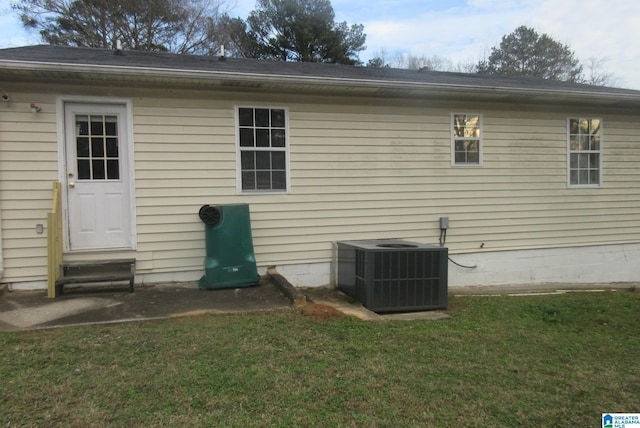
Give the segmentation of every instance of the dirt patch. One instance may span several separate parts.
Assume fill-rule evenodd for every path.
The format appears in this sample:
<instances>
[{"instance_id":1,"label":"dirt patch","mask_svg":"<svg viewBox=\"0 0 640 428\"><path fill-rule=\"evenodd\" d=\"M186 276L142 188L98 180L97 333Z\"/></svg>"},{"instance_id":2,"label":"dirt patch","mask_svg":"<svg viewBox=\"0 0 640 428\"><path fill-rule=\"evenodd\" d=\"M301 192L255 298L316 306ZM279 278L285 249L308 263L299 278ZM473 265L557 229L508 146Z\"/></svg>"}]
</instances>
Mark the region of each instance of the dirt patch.
<instances>
[{"instance_id":1,"label":"dirt patch","mask_svg":"<svg viewBox=\"0 0 640 428\"><path fill-rule=\"evenodd\" d=\"M321 321L340 318L344 317L345 315L337 309L331 306L320 304L316 304L310 303L301 308L301 313L306 316L310 317L316 320Z\"/></svg>"},{"instance_id":2,"label":"dirt patch","mask_svg":"<svg viewBox=\"0 0 640 428\"><path fill-rule=\"evenodd\" d=\"M206 309L199 309L201 310L196 310L175 314L171 315L171 318L179 318L196 317L213 313L214 311Z\"/></svg>"}]
</instances>

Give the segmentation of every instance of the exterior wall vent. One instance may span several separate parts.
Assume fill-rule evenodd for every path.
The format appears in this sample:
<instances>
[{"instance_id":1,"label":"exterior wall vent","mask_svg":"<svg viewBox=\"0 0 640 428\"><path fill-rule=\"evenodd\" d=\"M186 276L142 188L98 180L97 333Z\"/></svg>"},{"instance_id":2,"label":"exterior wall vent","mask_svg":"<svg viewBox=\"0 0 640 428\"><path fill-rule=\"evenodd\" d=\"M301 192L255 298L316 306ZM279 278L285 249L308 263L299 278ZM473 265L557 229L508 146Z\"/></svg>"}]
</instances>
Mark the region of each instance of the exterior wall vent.
<instances>
[{"instance_id":1,"label":"exterior wall vent","mask_svg":"<svg viewBox=\"0 0 640 428\"><path fill-rule=\"evenodd\" d=\"M375 312L404 312L441 309L447 309L447 286L448 248L401 240L367 240L365 241L343 241L337 243L337 268L338 288L346 294L361 302L365 307Z\"/></svg>"}]
</instances>

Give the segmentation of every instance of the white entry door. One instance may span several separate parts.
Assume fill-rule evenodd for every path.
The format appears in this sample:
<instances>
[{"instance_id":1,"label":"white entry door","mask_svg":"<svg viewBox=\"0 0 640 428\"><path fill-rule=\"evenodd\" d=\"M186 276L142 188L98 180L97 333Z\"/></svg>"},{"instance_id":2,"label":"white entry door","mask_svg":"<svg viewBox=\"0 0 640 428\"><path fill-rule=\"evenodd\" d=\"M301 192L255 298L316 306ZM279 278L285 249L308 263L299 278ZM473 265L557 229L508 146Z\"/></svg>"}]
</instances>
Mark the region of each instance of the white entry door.
<instances>
[{"instance_id":1,"label":"white entry door","mask_svg":"<svg viewBox=\"0 0 640 428\"><path fill-rule=\"evenodd\" d=\"M115 105L66 103L65 111L66 166L69 250L131 249L133 244L132 229L132 192L130 185L128 152L127 110L125 105Z\"/></svg>"}]
</instances>

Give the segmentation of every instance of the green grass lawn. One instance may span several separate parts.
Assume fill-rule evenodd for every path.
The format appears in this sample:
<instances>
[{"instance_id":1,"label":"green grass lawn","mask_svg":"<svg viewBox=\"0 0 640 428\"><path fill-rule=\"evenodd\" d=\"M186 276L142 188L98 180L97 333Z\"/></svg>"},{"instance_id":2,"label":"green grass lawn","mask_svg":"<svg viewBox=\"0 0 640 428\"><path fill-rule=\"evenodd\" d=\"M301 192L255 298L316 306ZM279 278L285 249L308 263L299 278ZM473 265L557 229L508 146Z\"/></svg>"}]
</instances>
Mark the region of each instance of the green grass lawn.
<instances>
[{"instance_id":1,"label":"green grass lawn","mask_svg":"<svg viewBox=\"0 0 640 428\"><path fill-rule=\"evenodd\" d=\"M451 297L449 312L453 318L435 321L367 322L348 317L321 321L294 311L240 315L215 315L118 325L78 327L41 331L0 333L0 426L412 426L575 427L599 426L602 412L640 412L640 292L620 291L616 292L517 297Z\"/></svg>"}]
</instances>

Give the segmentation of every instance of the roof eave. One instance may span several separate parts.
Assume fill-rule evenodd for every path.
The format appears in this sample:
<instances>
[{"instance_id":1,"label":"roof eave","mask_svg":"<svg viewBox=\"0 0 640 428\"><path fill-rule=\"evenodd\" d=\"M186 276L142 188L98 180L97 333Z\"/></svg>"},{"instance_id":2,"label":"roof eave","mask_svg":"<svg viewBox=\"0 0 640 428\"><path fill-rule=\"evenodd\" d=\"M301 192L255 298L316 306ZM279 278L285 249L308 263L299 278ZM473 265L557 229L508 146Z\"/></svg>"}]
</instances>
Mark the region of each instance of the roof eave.
<instances>
[{"instance_id":1,"label":"roof eave","mask_svg":"<svg viewBox=\"0 0 640 428\"><path fill-rule=\"evenodd\" d=\"M24 79L30 74L53 74L75 80L82 76L83 80L92 79L115 81L126 77L141 83L155 84L163 80L182 80L185 85L238 87L259 85L262 89L278 89L295 88L296 91L305 88L312 92L343 93L355 92L370 95L457 98L471 94L478 100L508 99L512 101L526 101L530 103L559 102L570 104L582 103L632 108L640 108L640 96L629 94L578 91L563 89L550 89L468 85L412 81L399 81L345 78L240 72L236 71L201 70L82 64L4 60L0 60L0 71L19 71Z\"/></svg>"}]
</instances>

